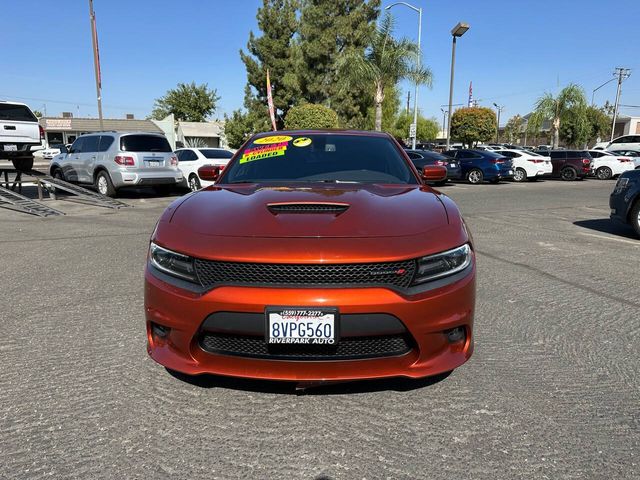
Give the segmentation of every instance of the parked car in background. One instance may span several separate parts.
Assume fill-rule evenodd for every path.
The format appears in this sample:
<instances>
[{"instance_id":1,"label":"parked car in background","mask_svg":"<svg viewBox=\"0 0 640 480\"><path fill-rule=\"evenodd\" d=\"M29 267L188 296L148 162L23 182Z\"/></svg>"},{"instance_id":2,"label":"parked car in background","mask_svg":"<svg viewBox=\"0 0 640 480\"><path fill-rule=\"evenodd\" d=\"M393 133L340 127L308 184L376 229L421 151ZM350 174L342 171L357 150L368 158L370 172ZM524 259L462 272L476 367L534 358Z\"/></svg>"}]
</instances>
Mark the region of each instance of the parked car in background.
<instances>
[{"instance_id":1,"label":"parked car in background","mask_svg":"<svg viewBox=\"0 0 640 480\"><path fill-rule=\"evenodd\" d=\"M550 159L544 156L535 153L522 150L505 149L498 152L502 155L511 159L513 164L513 179L517 182L522 182L526 180L536 180L546 175L551 175L553 168Z\"/></svg>"},{"instance_id":2,"label":"parked car in background","mask_svg":"<svg viewBox=\"0 0 640 480\"><path fill-rule=\"evenodd\" d=\"M640 168L640 151L632 150L608 150L609 152L613 154L625 156L631 158L634 163L635 167L636 168Z\"/></svg>"},{"instance_id":3,"label":"parked car in background","mask_svg":"<svg viewBox=\"0 0 640 480\"><path fill-rule=\"evenodd\" d=\"M539 145L535 148L538 150L551 150L553 148L552 145Z\"/></svg>"},{"instance_id":4,"label":"parked car in background","mask_svg":"<svg viewBox=\"0 0 640 480\"><path fill-rule=\"evenodd\" d=\"M488 181L492 183L497 183L502 179L507 179L513 176L512 160L496 152L470 149L448 150L444 155L454 158L460 163L462 177L472 184L479 184L484 181Z\"/></svg>"},{"instance_id":5,"label":"parked car in background","mask_svg":"<svg viewBox=\"0 0 640 480\"><path fill-rule=\"evenodd\" d=\"M549 154L553 168L552 177L559 178L566 181L581 180L588 176L591 172L593 159L587 150L551 150Z\"/></svg>"},{"instance_id":6,"label":"parked car in background","mask_svg":"<svg viewBox=\"0 0 640 480\"><path fill-rule=\"evenodd\" d=\"M633 160L629 157L617 155L604 150L590 150L589 152L593 160L592 172L598 179L605 180L613 178L629 170L633 170L635 167Z\"/></svg>"},{"instance_id":7,"label":"parked car in background","mask_svg":"<svg viewBox=\"0 0 640 480\"><path fill-rule=\"evenodd\" d=\"M102 132L93 134L82 135L75 140L68 151L55 156L51 161L49 169L52 176L69 181L84 184L93 184L100 193L109 196L115 196L118 190L125 187L144 186L151 186L160 193L166 193L184 179L178 167L178 160L165 136L160 134L141 132Z\"/></svg>"},{"instance_id":8,"label":"parked car in background","mask_svg":"<svg viewBox=\"0 0 640 480\"><path fill-rule=\"evenodd\" d=\"M45 160L51 160L54 156L58 155L62 152L67 150L72 144L63 145L65 144L52 144L48 147L34 152L34 158L41 158Z\"/></svg>"},{"instance_id":9,"label":"parked car in background","mask_svg":"<svg viewBox=\"0 0 640 480\"><path fill-rule=\"evenodd\" d=\"M474 147L475 150L500 151L504 149L505 148L499 145L495 145L479 144Z\"/></svg>"},{"instance_id":10,"label":"parked car in background","mask_svg":"<svg viewBox=\"0 0 640 480\"><path fill-rule=\"evenodd\" d=\"M609 205L611 209L610 218L615 221L631 225L640 238L640 170L633 170L623 173L618 179L616 185L610 197Z\"/></svg>"},{"instance_id":11,"label":"parked car in background","mask_svg":"<svg viewBox=\"0 0 640 480\"><path fill-rule=\"evenodd\" d=\"M447 179L442 181L434 183L439 186L446 184L448 180L462 179L460 166L455 159L436 152L425 150L411 150L407 149L405 151L419 172L427 165L434 165L445 166L447 169Z\"/></svg>"},{"instance_id":12,"label":"parked car in background","mask_svg":"<svg viewBox=\"0 0 640 480\"><path fill-rule=\"evenodd\" d=\"M15 169L22 171L30 171L33 167L33 151L42 149L45 135L36 117L28 106L24 103L12 102L0 100L0 159L11 160Z\"/></svg>"},{"instance_id":13,"label":"parked car in background","mask_svg":"<svg viewBox=\"0 0 640 480\"><path fill-rule=\"evenodd\" d=\"M606 150L631 150L640 151L640 135L625 135L614 139L607 145Z\"/></svg>"},{"instance_id":14,"label":"parked car in background","mask_svg":"<svg viewBox=\"0 0 640 480\"><path fill-rule=\"evenodd\" d=\"M233 156L233 152L219 148L183 148L175 151L178 161L178 165L183 175L183 181L178 185L182 187L187 187L194 192L215 182L206 181L199 177L198 173L198 169L205 165L211 165L218 166L222 171Z\"/></svg>"}]
</instances>

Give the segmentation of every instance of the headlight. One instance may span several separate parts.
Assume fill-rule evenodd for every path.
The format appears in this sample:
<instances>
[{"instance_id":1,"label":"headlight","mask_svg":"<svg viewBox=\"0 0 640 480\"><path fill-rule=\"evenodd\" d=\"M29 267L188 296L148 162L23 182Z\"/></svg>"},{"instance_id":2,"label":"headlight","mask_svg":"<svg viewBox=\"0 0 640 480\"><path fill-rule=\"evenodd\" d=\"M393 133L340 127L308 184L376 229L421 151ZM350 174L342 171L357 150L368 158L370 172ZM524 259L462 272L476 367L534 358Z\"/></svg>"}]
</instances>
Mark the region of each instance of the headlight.
<instances>
[{"instance_id":1,"label":"headlight","mask_svg":"<svg viewBox=\"0 0 640 480\"><path fill-rule=\"evenodd\" d=\"M454 274L463 270L471 263L472 255L470 246L466 244L460 247L434 255L423 257L418 260L418 266L415 278L413 284L419 284L446 276Z\"/></svg>"},{"instance_id":2,"label":"headlight","mask_svg":"<svg viewBox=\"0 0 640 480\"><path fill-rule=\"evenodd\" d=\"M150 243L149 260L154 267L170 275L196 283L197 281L193 258L161 247L152 242Z\"/></svg>"}]
</instances>

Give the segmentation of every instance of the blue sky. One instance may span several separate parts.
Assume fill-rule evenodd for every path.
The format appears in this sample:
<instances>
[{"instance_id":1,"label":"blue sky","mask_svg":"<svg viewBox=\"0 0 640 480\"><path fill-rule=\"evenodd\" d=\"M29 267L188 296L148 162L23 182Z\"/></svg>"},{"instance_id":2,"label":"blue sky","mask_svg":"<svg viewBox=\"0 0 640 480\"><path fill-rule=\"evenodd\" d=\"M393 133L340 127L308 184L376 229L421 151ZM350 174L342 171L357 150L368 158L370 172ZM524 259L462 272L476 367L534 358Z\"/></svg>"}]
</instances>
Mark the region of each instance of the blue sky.
<instances>
[{"instance_id":1,"label":"blue sky","mask_svg":"<svg viewBox=\"0 0 640 480\"><path fill-rule=\"evenodd\" d=\"M516 113L527 114L537 97L546 91L554 92L571 81L583 86L590 100L592 89L612 78L613 67L622 66L633 69L631 77L623 84L622 105L640 105L640 60L636 47L640 3L636 0L619 0L607 3L595 0L456 0L411 0L415 5L423 7L423 50L425 63L431 67L435 78L433 90L422 88L419 105L423 112L442 121L440 106L447 103L451 47L450 29L459 21L469 22L472 28L458 41L454 103L467 102L469 82L473 80L473 93L481 105L490 106L495 102L505 106L501 123ZM250 29L256 31L255 13L262 0L180 0L94 0L98 26L103 76L103 104L106 117L121 117L129 111L141 119L151 112L153 100L180 82L208 83L222 97L216 117L241 106L246 74L237 51L245 47ZM0 32L0 98L23 101L51 116L70 110L77 116L97 116L87 1L0 0L3 22ZM404 7L394 7L398 36L417 38L417 15ZM596 92L596 104L615 99L615 81ZM640 108L621 108L622 113L640 115Z\"/></svg>"}]
</instances>

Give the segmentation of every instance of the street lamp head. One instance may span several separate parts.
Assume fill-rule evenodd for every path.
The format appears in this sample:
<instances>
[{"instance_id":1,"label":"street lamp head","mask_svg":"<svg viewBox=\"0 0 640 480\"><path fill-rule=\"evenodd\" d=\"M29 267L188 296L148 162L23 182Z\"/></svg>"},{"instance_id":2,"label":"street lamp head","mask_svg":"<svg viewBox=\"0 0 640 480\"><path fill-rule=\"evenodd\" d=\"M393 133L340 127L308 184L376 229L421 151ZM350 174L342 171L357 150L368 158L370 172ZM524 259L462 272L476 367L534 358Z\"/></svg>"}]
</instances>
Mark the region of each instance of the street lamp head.
<instances>
[{"instance_id":1,"label":"street lamp head","mask_svg":"<svg viewBox=\"0 0 640 480\"><path fill-rule=\"evenodd\" d=\"M497 103L493 103L494 107L499 108L499 107Z\"/></svg>"},{"instance_id":2,"label":"street lamp head","mask_svg":"<svg viewBox=\"0 0 640 480\"><path fill-rule=\"evenodd\" d=\"M460 37L465 34L470 27L468 23L460 22L451 30L451 34L455 37Z\"/></svg>"}]
</instances>

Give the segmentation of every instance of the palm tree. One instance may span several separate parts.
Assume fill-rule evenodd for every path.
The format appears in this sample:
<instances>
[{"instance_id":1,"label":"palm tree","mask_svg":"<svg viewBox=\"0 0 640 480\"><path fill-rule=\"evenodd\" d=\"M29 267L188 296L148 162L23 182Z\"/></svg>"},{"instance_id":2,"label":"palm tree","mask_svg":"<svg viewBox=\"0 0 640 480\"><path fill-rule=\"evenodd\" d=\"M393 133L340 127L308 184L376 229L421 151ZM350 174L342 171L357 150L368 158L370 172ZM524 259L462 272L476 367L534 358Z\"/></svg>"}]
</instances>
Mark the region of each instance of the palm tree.
<instances>
[{"instance_id":1,"label":"palm tree","mask_svg":"<svg viewBox=\"0 0 640 480\"><path fill-rule=\"evenodd\" d=\"M428 68L416 66L420 53L416 44L406 39L397 40L393 38L394 19L387 13L368 41L369 46L364 53L360 52L352 52L342 57L339 61L341 71L345 78L347 85L359 84L374 88L373 94L375 107L375 129L379 131L382 127L382 105L387 87L394 86L401 80L406 79L418 84L425 84L431 87L432 81L432 73Z\"/></svg>"},{"instance_id":2,"label":"palm tree","mask_svg":"<svg viewBox=\"0 0 640 480\"><path fill-rule=\"evenodd\" d=\"M578 85L571 83L561 90L555 98L551 93L546 93L536 101L534 116L536 117L533 123L540 124L542 120L547 120L551 121L552 144L553 148L557 148L559 143L559 136L561 121L567 114L572 113L582 112L586 110L587 102L583 89Z\"/></svg>"}]
</instances>

